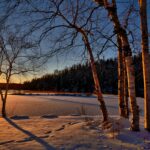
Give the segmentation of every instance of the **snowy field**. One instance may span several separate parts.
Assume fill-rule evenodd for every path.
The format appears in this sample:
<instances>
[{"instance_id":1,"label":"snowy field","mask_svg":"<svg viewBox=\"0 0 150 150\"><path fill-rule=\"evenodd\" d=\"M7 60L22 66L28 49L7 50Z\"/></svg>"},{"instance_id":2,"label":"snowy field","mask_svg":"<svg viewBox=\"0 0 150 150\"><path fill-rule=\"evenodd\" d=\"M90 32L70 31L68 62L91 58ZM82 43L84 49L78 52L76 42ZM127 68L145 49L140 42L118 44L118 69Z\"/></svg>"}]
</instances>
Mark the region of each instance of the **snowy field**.
<instances>
[{"instance_id":1,"label":"snowy field","mask_svg":"<svg viewBox=\"0 0 150 150\"><path fill-rule=\"evenodd\" d=\"M9 116L16 115L23 115L36 116L40 116L46 114L66 115L75 114L82 114L84 109L84 113L90 115L98 115L102 113L99 110L99 104L95 96L88 97L76 96L55 96L39 95L31 95L33 96L27 95L20 96L18 95L10 95L8 96L7 105L7 111ZM104 95L104 99L106 103L109 113L109 114L114 115L118 115L118 97L114 95ZM141 116L142 114L143 116L143 99L141 98L137 98L140 109ZM0 103L0 108L1 106L1 101Z\"/></svg>"},{"instance_id":2,"label":"snowy field","mask_svg":"<svg viewBox=\"0 0 150 150\"><path fill-rule=\"evenodd\" d=\"M111 95L103 95L110 115L110 123L112 123L112 128L106 129L102 129L102 120L101 113L99 110L99 106L96 97L66 96L48 96L44 95L38 96L37 95L31 96L26 95L22 96L9 95L8 99L7 108L10 118L4 119L0 117L0 150L67 150L131 150L135 150L150 149L150 133L143 130L143 99L138 97L138 103L140 107L140 116L141 114L140 124L141 132L133 132L129 130L130 126L128 119L119 118L118 113L118 103L117 96Z\"/></svg>"}]
</instances>

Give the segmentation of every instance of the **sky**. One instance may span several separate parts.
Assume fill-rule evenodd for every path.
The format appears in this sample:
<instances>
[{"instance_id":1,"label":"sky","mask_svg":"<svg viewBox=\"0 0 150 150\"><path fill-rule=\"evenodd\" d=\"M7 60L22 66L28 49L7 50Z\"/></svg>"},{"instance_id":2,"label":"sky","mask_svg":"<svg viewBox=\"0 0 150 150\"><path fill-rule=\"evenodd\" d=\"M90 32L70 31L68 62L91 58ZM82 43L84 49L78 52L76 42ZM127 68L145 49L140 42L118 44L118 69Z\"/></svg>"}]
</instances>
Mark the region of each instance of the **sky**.
<instances>
[{"instance_id":1,"label":"sky","mask_svg":"<svg viewBox=\"0 0 150 150\"><path fill-rule=\"evenodd\" d=\"M45 64L40 68L40 72L36 73L32 73L24 76L22 75L17 76L12 78L12 82L18 82L18 83L26 81L36 77L39 77L45 74L51 73L55 70L62 70L63 68L72 66L74 64L83 63L87 61L88 59L87 54L84 50L84 46L79 46L81 47L76 47L65 51L64 53L58 54L53 57L49 58L46 64ZM11 24L12 27L10 27L13 31L16 27L20 27L20 25L23 25L20 30L21 32L26 31L28 30L28 26L31 24L27 24L32 20L41 19L43 16L40 14L36 14L32 15L30 14L26 16L26 15L15 12L9 19L8 24ZM57 46L52 43L54 39L57 39L59 35L59 31L62 35L65 31L59 30L56 31L48 33L50 34L43 39L40 45L40 52L41 50L43 54L47 52L53 48L57 48L58 47L60 43L59 42ZM101 17L105 22L106 20L106 24L104 24L100 22L98 22L98 24L105 27L104 33L109 35L112 33L113 29L112 25L109 20L110 19L104 19L107 18L107 13L102 11L100 15L99 16L97 15L98 11L94 14L93 21L97 17ZM118 11L121 15L120 17L121 23L124 18L126 14L125 11L128 6L128 3L132 1L128 0L119 0L116 2L119 2L118 7ZM107 48L107 51L106 51L99 57L104 58L102 57L108 58L117 57L117 52L115 48ZM40 25L39 23L38 30L31 35L31 40L38 39L38 38L44 30L45 27L45 29L50 25L46 22L40 29ZM91 46L94 50L94 55L96 56L97 51L101 45L106 41L104 40L98 39L99 35L97 35L99 34L95 35L97 42L96 44L96 42ZM36 8L40 8L48 10L49 8L43 0L37 0L36 3ZM135 39L140 40L139 31L139 29L135 29L134 29L133 25L128 28L136 32L137 36L135 34ZM134 23L139 27L139 19L135 18L130 20L128 21ZM75 44L80 44L82 41L80 36L78 34ZM148 9L148 24L150 25L150 9ZM83 18L81 22L78 22L78 24L84 22L84 18L86 18L86 15L81 15ZM27 7L23 4L18 11L22 10ZM135 50L140 49L139 44L139 42L134 48ZM134 0L136 8L137 10L138 8L137 0ZM60 22L61 21L55 20L55 24L59 24ZM70 19L71 14L66 14L66 16ZM92 41L96 40L92 36L90 39ZM148 5L147 8L149 8L150 4L148 1ZM69 31L66 31L66 33L70 33L70 29ZM0 81L2 82L5 80L1 79ZM71 39L67 41L69 43ZM86 27L89 28L89 26ZM88 8L88 3L87 6ZM149 28L150 31L150 26ZM115 37L114 40L115 42Z\"/></svg>"}]
</instances>

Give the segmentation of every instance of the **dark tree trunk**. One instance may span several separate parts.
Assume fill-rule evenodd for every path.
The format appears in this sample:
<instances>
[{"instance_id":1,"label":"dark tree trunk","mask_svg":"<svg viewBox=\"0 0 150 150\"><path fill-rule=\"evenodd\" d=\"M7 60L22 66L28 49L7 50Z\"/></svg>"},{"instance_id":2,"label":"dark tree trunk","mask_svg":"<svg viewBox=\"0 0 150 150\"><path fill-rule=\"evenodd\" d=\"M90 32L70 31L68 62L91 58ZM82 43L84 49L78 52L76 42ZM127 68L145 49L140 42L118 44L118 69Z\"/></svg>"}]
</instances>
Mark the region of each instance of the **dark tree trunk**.
<instances>
[{"instance_id":1,"label":"dark tree trunk","mask_svg":"<svg viewBox=\"0 0 150 150\"><path fill-rule=\"evenodd\" d=\"M6 115L6 100L2 100L2 117L4 117L5 119Z\"/></svg>"}]
</instances>

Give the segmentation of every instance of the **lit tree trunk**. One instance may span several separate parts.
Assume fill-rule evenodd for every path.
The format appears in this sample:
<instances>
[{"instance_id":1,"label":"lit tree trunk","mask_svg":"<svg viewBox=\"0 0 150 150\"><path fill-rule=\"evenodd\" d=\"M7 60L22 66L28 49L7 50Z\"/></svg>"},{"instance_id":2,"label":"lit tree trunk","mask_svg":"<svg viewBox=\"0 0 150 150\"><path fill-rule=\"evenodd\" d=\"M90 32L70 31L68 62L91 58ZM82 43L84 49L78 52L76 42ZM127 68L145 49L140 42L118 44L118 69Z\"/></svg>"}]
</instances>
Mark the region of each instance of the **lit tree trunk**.
<instances>
[{"instance_id":1,"label":"lit tree trunk","mask_svg":"<svg viewBox=\"0 0 150 150\"><path fill-rule=\"evenodd\" d=\"M129 44L128 39L126 32L126 30L121 26L117 13L117 9L116 2L117 1L113 0L112 1L111 5L108 1L109 0L95 0L99 5L104 6L107 11L110 18L113 23L114 27L114 32L116 32L118 36L120 36L122 44L122 49L125 55L126 68L127 72L128 86L128 91L130 100L132 116L131 126L131 130L135 131L139 131L139 110L138 106L136 102L135 87L135 81L134 68L132 60L132 52Z\"/></svg>"},{"instance_id":2,"label":"lit tree trunk","mask_svg":"<svg viewBox=\"0 0 150 150\"><path fill-rule=\"evenodd\" d=\"M122 49L121 38L120 40L119 36L117 36L118 50L118 97L119 109L119 113L121 117L125 117L126 118L125 102L124 99L124 75L123 60L123 56Z\"/></svg>"},{"instance_id":3,"label":"lit tree trunk","mask_svg":"<svg viewBox=\"0 0 150 150\"><path fill-rule=\"evenodd\" d=\"M150 64L149 47L148 34L147 17L147 10L146 5L147 7L147 1L145 0L139 0L140 12L141 27L142 37L142 60L143 70L144 86L144 122L145 120L144 124L145 130L146 128L149 132L150 130Z\"/></svg>"},{"instance_id":4,"label":"lit tree trunk","mask_svg":"<svg viewBox=\"0 0 150 150\"><path fill-rule=\"evenodd\" d=\"M96 92L98 100L100 104L100 107L102 111L103 117L103 121L108 121L108 114L104 100L102 95L101 88L100 86L98 77L95 63L94 58L93 56L91 47L87 36L84 30L79 28L77 30L82 34L84 41L85 44L88 51L88 52L90 59L90 63L92 71L94 81L95 87Z\"/></svg>"},{"instance_id":5,"label":"lit tree trunk","mask_svg":"<svg viewBox=\"0 0 150 150\"><path fill-rule=\"evenodd\" d=\"M123 28L122 31L120 35L121 35L122 41L122 46L124 54L125 60L125 65L127 74L128 88L128 92L130 100L131 111L132 115L131 126L131 130L135 131L139 131L139 108L137 104L135 90L135 75L133 61L132 57L132 53L128 40L126 33L126 32Z\"/></svg>"},{"instance_id":6,"label":"lit tree trunk","mask_svg":"<svg viewBox=\"0 0 150 150\"><path fill-rule=\"evenodd\" d=\"M134 71L134 67L133 63L132 58L131 56L127 56L125 62L126 60L127 73L128 83L128 87L130 102L131 109L132 119L131 129L134 131L139 131L139 108L136 101L135 88L135 80Z\"/></svg>"}]
</instances>

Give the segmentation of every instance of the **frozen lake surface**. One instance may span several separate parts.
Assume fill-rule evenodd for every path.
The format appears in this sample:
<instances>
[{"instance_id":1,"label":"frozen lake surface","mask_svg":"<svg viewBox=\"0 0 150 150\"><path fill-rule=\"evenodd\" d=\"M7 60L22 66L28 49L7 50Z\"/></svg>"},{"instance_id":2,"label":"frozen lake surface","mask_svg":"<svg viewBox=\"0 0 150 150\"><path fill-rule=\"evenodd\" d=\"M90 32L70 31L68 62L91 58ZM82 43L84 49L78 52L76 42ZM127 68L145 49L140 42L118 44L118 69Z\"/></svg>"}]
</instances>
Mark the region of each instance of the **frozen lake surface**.
<instances>
[{"instance_id":1,"label":"frozen lake surface","mask_svg":"<svg viewBox=\"0 0 150 150\"><path fill-rule=\"evenodd\" d=\"M10 95L8 96L7 105L7 111L8 115L23 115L36 116L40 116L46 114L66 115L75 114L84 115L88 114L89 115L99 115L102 113L99 109L99 104L95 96L86 97L78 96L58 96L46 95L42 94L44 95ZM109 113L109 114L114 115L118 115L118 97L114 95L104 95L104 99L106 103ZM138 98L138 103L140 108L140 112L143 116L143 100L142 98ZM1 101L0 103L0 109L1 107Z\"/></svg>"}]
</instances>

